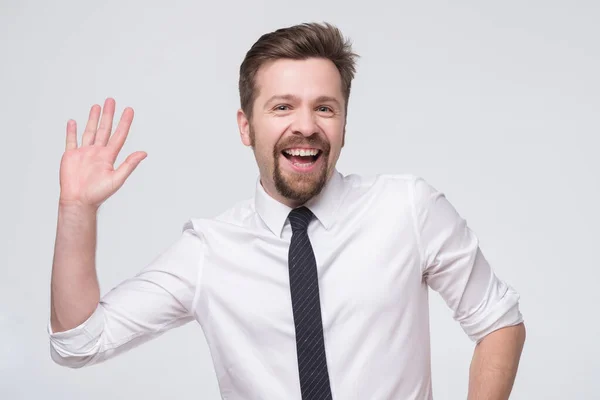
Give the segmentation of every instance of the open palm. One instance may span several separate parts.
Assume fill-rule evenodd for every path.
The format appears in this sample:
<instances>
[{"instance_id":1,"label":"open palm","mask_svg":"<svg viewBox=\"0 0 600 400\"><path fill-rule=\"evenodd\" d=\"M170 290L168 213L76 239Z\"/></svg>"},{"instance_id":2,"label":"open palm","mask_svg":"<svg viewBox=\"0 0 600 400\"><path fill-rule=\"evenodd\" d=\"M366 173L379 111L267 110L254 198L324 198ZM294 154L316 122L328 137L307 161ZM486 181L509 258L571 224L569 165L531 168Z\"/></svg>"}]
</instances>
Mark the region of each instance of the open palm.
<instances>
[{"instance_id":1,"label":"open palm","mask_svg":"<svg viewBox=\"0 0 600 400\"><path fill-rule=\"evenodd\" d=\"M77 204L86 206L99 207L104 201L118 190L137 166L147 156L145 152L133 152L118 168L114 168L115 161L127 137L134 115L133 109L126 107L115 131L111 136L112 125L115 109L115 101L109 97L105 102L101 120L100 117L101 109L99 105L92 106L87 124L82 136L81 147L77 143L77 127L75 121L69 119L67 126L66 148L61 161L60 172L60 203L65 204Z\"/></svg>"}]
</instances>

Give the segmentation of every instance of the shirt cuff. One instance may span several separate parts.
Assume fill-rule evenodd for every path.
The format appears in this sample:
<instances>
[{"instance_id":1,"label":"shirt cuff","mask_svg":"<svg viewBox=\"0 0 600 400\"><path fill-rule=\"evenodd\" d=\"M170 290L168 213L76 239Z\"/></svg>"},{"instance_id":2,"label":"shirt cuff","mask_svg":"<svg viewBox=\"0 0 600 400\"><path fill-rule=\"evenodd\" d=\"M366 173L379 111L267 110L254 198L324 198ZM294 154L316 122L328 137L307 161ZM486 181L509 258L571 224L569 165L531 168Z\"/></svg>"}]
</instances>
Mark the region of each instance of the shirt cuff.
<instances>
[{"instance_id":1,"label":"shirt cuff","mask_svg":"<svg viewBox=\"0 0 600 400\"><path fill-rule=\"evenodd\" d=\"M98 344L99 340L104 329L104 313L102 308L99 304L95 311L83 322L79 325L71 329L60 332L53 332L50 320L47 326L47 331L49 335L53 359L62 365L64 360L75 357L79 358L89 356L95 354L95 348Z\"/></svg>"},{"instance_id":2,"label":"shirt cuff","mask_svg":"<svg viewBox=\"0 0 600 400\"><path fill-rule=\"evenodd\" d=\"M479 343L486 336L494 331L505 327L517 325L523 321L523 317L519 309L519 295L514 289L509 286L505 286L506 292L499 298L494 306L490 308L484 317L477 321L470 323L463 323L462 327L472 341Z\"/></svg>"}]
</instances>

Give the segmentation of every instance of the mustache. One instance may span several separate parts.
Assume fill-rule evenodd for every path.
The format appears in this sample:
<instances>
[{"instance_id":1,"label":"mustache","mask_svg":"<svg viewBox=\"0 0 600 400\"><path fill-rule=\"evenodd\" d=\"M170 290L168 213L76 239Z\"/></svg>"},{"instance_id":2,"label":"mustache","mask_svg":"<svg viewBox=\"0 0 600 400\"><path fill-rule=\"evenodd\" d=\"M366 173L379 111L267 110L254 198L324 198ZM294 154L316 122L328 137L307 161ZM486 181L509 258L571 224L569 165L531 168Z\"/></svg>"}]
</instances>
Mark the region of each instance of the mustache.
<instances>
[{"instance_id":1,"label":"mustache","mask_svg":"<svg viewBox=\"0 0 600 400\"><path fill-rule=\"evenodd\" d=\"M274 155L277 155L287 148L296 147L313 147L321 149L324 155L328 155L330 152L330 145L328 141L324 139L320 136L313 136L306 138L304 137L294 136L280 142L275 146L274 151Z\"/></svg>"}]
</instances>

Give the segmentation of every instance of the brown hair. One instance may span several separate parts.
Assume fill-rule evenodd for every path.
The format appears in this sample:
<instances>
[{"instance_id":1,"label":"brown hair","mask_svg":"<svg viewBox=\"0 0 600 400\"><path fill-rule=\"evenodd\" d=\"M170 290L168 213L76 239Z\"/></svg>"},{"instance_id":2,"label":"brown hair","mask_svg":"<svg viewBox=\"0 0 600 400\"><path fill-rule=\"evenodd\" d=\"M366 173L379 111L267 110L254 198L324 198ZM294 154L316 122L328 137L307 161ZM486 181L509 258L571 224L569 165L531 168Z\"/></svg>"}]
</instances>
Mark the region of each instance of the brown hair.
<instances>
[{"instance_id":1,"label":"brown hair","mask_svg":"<svg viewBox=\"0 0 600 400\"><path fill-rule=\"evenodd\" d=\"M290 59L301 60L311 58L323 58L328 59L334 63L341 75L342 87L342 92L345 98L345 106L347 110L352 80L356 71L355 59L359 56L352 51L350 39L345 39L339 29L328 23L303 23L271 32L261 36L247 53L240 67L239 88L241 107L247 117L251 120L253 104L258 94L255 84L255 77L260 67L266 62L281 59Z\"/></svg>"}]
</instances>

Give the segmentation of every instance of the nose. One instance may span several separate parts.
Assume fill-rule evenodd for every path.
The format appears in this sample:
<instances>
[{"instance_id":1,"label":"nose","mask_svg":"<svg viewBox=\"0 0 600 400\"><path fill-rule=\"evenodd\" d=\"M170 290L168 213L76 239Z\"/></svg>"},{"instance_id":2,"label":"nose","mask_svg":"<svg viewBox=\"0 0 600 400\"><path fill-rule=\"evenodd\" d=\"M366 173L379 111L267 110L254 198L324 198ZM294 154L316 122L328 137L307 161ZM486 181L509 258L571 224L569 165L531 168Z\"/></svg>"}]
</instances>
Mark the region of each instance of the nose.
<instances>
[{"instance_id":1,"label":"nose","mask_svg":"<svg viewBox=\"0 0 600 400\"><path fill-rule=\"evenodd\" d=\"M318 132L318 127L316 121L316 117L312 111L313 110L302 109L298 109L295 114L294 119L291 125L291 129L294 134L298 135L302 135L305 137L309 137Z\"/></svg>"}]
</instances>

